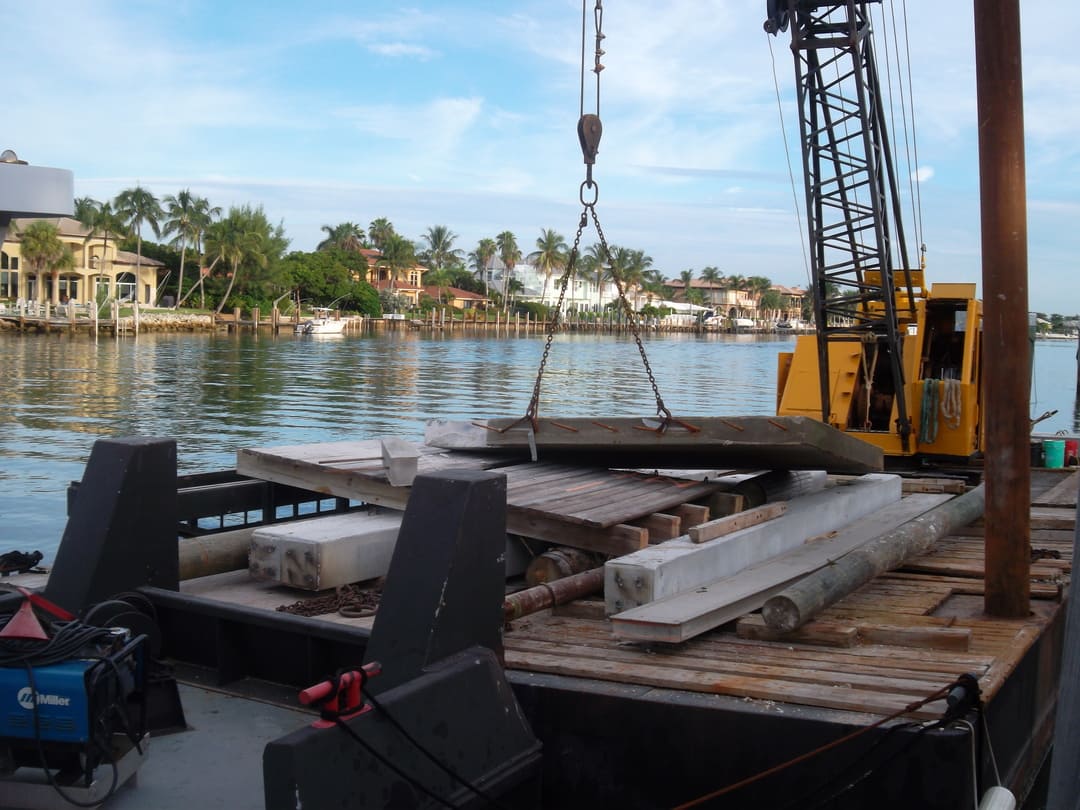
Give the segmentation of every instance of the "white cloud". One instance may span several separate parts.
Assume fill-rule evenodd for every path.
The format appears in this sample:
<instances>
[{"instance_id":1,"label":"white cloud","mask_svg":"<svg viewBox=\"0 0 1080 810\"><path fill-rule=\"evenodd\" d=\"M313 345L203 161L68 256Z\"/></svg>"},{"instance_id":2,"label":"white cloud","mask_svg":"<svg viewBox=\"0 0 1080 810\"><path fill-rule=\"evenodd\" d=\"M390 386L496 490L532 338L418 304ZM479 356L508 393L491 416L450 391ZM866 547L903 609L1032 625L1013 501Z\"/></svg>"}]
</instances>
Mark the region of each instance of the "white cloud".
<instances>
[{"instance_id":1,"label":"white cloud","mask_svg":"<svg viewBox=\"0 0 1080 810\"><path fill-rule=\"evenodd\" d=\"M394 43L375 43L368 45L368 50L381 56L394 57L417 57L424 60L433 58L437 53L426 46L396 42Z\"/></svg>"}]
</instances>

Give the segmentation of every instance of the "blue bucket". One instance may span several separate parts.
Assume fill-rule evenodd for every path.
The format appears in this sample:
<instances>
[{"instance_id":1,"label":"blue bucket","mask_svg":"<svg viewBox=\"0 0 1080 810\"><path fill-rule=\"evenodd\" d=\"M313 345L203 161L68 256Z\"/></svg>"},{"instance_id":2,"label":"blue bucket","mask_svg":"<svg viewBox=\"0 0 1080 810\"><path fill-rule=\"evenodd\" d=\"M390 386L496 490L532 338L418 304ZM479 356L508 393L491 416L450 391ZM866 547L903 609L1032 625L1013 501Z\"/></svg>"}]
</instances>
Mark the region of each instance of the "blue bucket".
<instances>
[{"instance_id":1,"label":"blue bucket","mask_svg":"<svg viewBox=\"0 0 1080 810\"><path fill-rule=\"evenodd\" d=\"M1064 465L1064 451L1065 441L1046 439L1043 443L1044 459L1045 467L1050 468L1062 468Z\"/></svg>"}]
</instances>

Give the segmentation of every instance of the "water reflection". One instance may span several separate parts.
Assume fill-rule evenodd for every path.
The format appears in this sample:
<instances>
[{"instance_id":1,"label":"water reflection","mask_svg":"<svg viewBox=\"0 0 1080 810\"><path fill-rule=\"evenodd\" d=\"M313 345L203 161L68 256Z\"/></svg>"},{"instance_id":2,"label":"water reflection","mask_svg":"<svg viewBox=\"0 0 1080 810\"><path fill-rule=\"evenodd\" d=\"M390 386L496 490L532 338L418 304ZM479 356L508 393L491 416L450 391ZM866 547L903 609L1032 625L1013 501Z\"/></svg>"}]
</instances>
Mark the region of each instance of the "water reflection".
<instances>
[{"instance_id":1,"label":"water reflection","mask_svg":"<svg viewBox=\"0 0 1080 810\"><path fill-rule=\"evenodd\" d=\"M0 550L31 547L51 552L63 531L66 485L79 477L96 438L129 434L175 436L182 473L234 466L239 448L395 436L418 439L428 419L522 415L531 394L544 344L541 336L482 337L402 331L385 336L348 336L332 340L263 335L153 335L119 339L0 333L5 375L0 394ZM664 402L676 416L773 413L777 352L793 346L789 337L679 335L648 338L645 347ZM653 414L656 403L633 339L569 334L554 339L543 382L540 414L552 416L629 416ZM1048 433L1069 427L1080 430L1080 411L1075 404L1075 346L1040 345L1036 347L1034 414L1057 407L1059 415L1039 426Z\"/></svg>"}]
</instances>

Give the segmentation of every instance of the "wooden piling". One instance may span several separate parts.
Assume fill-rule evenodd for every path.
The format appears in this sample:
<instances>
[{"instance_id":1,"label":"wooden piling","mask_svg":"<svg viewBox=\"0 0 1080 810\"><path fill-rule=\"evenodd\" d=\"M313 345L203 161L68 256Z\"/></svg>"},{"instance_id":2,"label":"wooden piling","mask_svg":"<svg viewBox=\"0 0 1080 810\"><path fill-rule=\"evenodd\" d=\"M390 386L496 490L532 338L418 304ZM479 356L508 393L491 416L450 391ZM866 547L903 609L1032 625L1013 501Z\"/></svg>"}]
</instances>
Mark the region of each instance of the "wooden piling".
<instances>
[{"instance_id":1,"label":"wooden piling","mask_svg":"<svg viewBox=\"0 0 1080 810\"><path fill-rule=\"evenodd\" d=\"M983 321L983 392L986 444L985 461L986 509L985 557L986 561L985 612L993 617L1027 618L1030 607L1030 467L1028 398L1015 383L1030 379L1030 363L1026 346L1028 311L1026 202L1019 0L975 1L975 37L981 205L984 316Z\"/></svg>"}]
</instances>

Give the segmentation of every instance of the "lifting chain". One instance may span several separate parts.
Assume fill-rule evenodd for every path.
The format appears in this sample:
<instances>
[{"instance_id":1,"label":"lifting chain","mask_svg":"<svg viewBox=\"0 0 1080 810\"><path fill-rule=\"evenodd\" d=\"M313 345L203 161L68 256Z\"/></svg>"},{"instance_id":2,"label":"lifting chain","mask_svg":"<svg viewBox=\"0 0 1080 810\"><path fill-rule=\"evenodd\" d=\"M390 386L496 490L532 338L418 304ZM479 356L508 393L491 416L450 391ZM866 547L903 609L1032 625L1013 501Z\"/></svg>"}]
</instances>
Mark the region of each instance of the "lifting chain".
<instances>
[{"instance_id":1,"label":"lifting chain","mask_svg":"<svg viewBox=\"0 0 1080 810\"><path fill-rule=\"evenodd\" d=\"M595 0L594 15L595 37L594 65L591 70L596 76L596 105L594 113L584 113L586 18L586 0L582 1L582 43L580 116L578 124L578 134L586 170L586 177L579 188L579 198L583 208L564 272L559 281L559 297L550 317L550 324L532 395L524 416L503 430L507 430L527 419L535 432L538 426L539 401L542 381L554 336L559 331L567 287L575 272L583 232L591 218L599 238L603 257L611 268L615 267L614 259L596 213L595 207L599 194L598 185L593 178L593 170L602 132L599 110L600 87L599 76L604 67L599 58L605 53L601 46L604 36L602 29L603 12L602 0ZM638 319L626 296L619 272L612 272L620 307L626 318L636 344L656 401L656 412L661 421L655 431L663 432L674 422L693 430L697 429L674 418L666 406L660 393L639 332Z\"/></svg>"}]
</instances>

